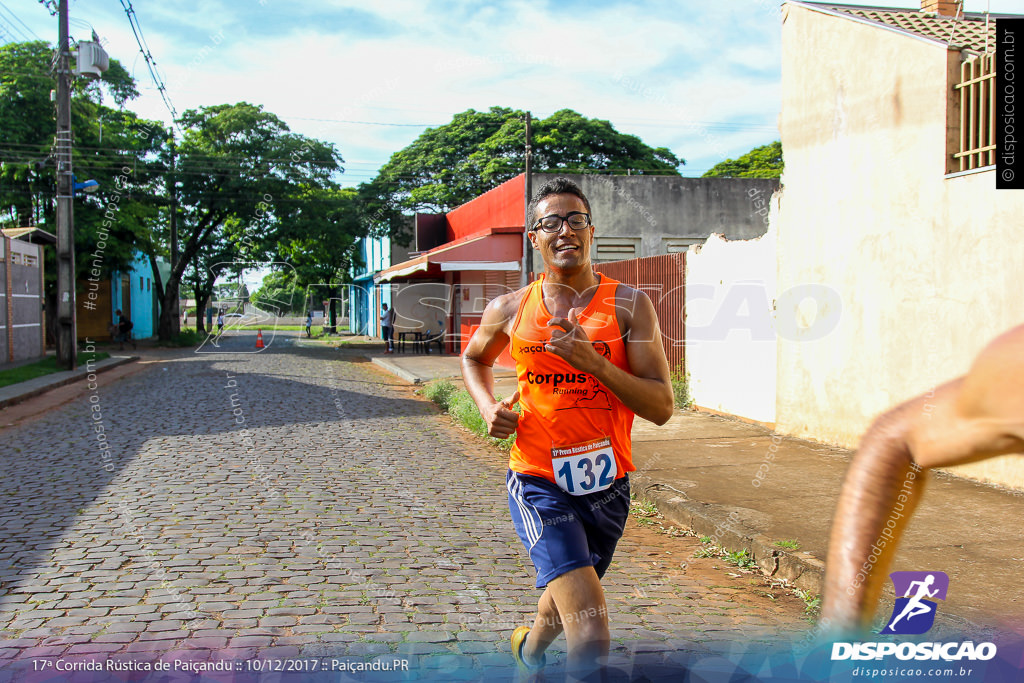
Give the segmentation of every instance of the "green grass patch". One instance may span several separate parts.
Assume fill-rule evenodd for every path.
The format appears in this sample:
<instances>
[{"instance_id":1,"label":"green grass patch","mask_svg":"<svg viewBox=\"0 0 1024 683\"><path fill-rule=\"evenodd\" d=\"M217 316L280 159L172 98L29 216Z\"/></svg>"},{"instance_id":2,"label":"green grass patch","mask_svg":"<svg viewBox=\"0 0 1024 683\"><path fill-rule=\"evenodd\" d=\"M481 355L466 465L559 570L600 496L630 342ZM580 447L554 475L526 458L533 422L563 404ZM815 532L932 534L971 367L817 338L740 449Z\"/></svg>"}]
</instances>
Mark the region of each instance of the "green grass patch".
<instances>
[{"instance_id":1,"label":"green grass patch","mask_svg":"<svg viewBox=\"0 0 1024 683\"><path fill-rule=\"evenodd\" d=\"M816 622L821 613L821 596L796 588L795 592L800 599L802 599L805 605L805 618L812 623Z\"/></svg>"},{"instance_id":2,"label":"green grass patch","mask_svg":"<svg viewBox=\"0 0 1024 683\"><path fill-rule=\"evenodd\" d=\"M631 493L630 512L639 524L647 526L652 526L658 523L658 520L661 516L655 504L649 501L637 498Z\"/></svg>"},{"instance_id":3,"label":"green grass patch","mask_svg":"<svg viewBox=\"0 0 1024 683\"><path fill-rule=\"evenodd\" d=\"M790 540L777 541L773 544L778 547L789 550L796 550L800 548L800 544L797 540L788 539Z\"/></svg>"},{"instance_id":4,"label":"green grass patch","mask_svg":"<svg viewBox=\"0 0 1024 683\"><path fill-rule=\"evenodd\" d=\"M457 389L456 385L452 382L448 380L434 380L426 384L421 391L424 396L446 411L449 409L449 402L452 396L456 393Z\"/></svg>"},{"instance_id":5,"label":"green grass patch","mask_svg":"<svg viewBox=\"0 0 1024 683\"><path fill-rule=\"evenodd\" d=\"M55 356L0 372L0 387L8 386L61 371L65 369L57 366L57 360ZM109 358L109 353L102 352L86 354L79 353L79 365L84 365L87 360L97 361Z\"/></svg>"},{"instance_id":6,"label":"green grass patch","mask_svg":"<svg viewBox=\"0 0 1024 683\"><path fill-rule=\"evenodd\" d=\"M158 346L183 347L189 347L196 346L206 339L207 335L199 333L195 328L186 327L181 329L178 335L165 342L159 342Z\"/></svg>"},{"instance_id":7,"label":"green grass patch","mask_svg":"<svg viewBox=\"0 0 1024 683\"><path fill-rule=\"evenodd\" d=\"M240 327L232 327L232 329L258 330L277 331L305 331L305 325L263 324L251 323ZM310 329L314 337L318 336L322 329L320 326L314 326Z\"/></svg>"},{"instance_id":8,"label":"green grass patch","mask_svg":"<svg viewBox=\"0 0 1024 683\"><path fill-rule=\"evenodd\" d=\"M690 408L693 404L693 400L690 393L689 382L689 376L681 365L673 369L670 376L674 397L674 403L676 407L686 409Z\"/></svg>"},{"instance_id":9,"label":"green grass patch","mask_svg":"<svg viewBox=\"0 0 1024 683\"><path fill-rule=\"evenodd\" d=\"M756 561L749 555L748 551L745 549L738 551L726 551L723 559L726 562L742 569L752 569L756 567Z\"/></svg>"},{"instance_id":10,"label":"green grass patch","mask_svg":"<svg viewBox=\"0 0 1024 683\"><path fill-rule=\"evenodd\" d=\"M515 433L504 439L499 439L489 436L487 426L472 398L466 390L457 388L455 384L448 380L437 380L426 384L422 390L422 394L434 402L447 412L452 418L475 434L484 438L504 451L509 451L515 439Z\"/></svg>"}]
</instances>

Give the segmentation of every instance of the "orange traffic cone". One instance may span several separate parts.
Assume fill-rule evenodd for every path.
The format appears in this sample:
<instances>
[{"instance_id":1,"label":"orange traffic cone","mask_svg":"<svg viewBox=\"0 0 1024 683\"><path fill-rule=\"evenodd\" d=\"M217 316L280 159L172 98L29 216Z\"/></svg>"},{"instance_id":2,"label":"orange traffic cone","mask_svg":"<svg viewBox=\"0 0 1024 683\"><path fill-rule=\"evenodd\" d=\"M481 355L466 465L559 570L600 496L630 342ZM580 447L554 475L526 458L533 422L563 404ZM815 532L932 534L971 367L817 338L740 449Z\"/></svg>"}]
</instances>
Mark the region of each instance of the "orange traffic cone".
<instances>
[{"instance_id":1,"label":"orange traffic cone","mask_svg":"<svg viewBox=\"0 0 1024 683\"><path fill-rule=\"evenodd\" d=\"M262 335L262 331L258 329L258 331L255 349L261 349L265 348L263 341Z\"/></svg>"}]
</instances>

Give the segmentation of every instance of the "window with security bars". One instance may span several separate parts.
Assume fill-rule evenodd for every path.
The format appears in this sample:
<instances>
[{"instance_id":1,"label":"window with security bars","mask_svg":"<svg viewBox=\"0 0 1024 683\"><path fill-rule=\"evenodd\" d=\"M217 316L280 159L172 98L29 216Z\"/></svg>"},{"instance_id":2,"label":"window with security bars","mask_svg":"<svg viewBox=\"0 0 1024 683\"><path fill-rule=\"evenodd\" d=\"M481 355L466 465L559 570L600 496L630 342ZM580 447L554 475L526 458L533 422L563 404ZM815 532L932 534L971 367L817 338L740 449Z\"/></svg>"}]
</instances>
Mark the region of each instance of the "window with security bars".
<instances>
[{"instance_id":1,"label":"window with security bars","mask_svg":"<svg viewBox=\"0 0 1024 683\"><path fill-rule=\"evenodd\" d=\"M29 254L18 252L12 252L11 257L12 264L27 266L28 267L38 267L38 258Z\"/></svg>"},{"instance_id":2,"label":"window with security bars","mask_svg":"<svg viewBox=\"0 0 1024 683\"><path fill-rule=\"evenodd\" d=\"M951 155L948 172L953 173L991 166L996 163L995 120L995 54L988 53L970 57L961 63L959 82L954 85L954 104L959 110L959 131L958 150Z\"/></svg>"}]
</instances>

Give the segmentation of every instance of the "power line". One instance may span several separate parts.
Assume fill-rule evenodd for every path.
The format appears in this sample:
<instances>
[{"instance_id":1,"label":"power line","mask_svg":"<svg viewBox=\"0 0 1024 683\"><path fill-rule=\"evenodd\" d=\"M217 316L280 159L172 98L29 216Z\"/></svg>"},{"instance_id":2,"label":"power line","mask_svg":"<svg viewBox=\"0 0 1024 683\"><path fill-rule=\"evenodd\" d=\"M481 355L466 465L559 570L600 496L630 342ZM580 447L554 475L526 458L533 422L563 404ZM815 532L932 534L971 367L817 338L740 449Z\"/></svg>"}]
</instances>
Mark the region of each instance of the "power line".
<instances>
[{"instance_id":1,"label":"power line","mask_svg":"<svg viewBox=\"0 0 1024 683\"><path fill-rule=\"evenodd\" d=\"M2 2L0 2L0 7L3 7L3 9L31 34L38 40L43 40L40 37L11 10Z\"/></svg>"},{"instance_id":2,"label":"power line","mask_svg":"<svg viewBox=\"0 0 1024 683\"><path fill-rule=\"evenodd\" d=\"M319 118L301 117L280 117L284 119L323 122L378 126L411 127L425 128L446 125L445 123L430 123L426 124L420 123L398 123L378 122Z\"/></svg>"},{"instance_id":3,"label":"power line","mask_svg":"<svg viewBox=\"0 0 1024 683\"><path fill-rule=\"evenodd\" d=\"M171 102L164 83L158 74L156 63L146 42L139 24L137 16L130 0L120 0L125 11L141 53L145 60L150 73L165 105L172 116L172 124L182 132L177 123L178 114Z\"/></svg>"},{"instance_id":4,"label":"power line","mask_svg":"<svg viewBox=\"0 0 1024 683\"><path fill-rule=\"evenodd\" d=\"M28 31L27 33L5 17L3 17L9 28L13 29L27 41L31 40L28 34L28 32L38 40L42 40L35 33L2 2L0 2L0 7L18 23Z\"/></svg>"},{"instance_id":5,"label":"power line","mask_svg":"<svg viewBox=\"0 0 1024 683\"><path fill-rule=\"evenodd\" d=\"M622 119L611 122L620 128L624 125L676 129L705 129L726 132L777 132L777 127L772 124L747 123L735 121L690 121L678 119ZM432 128L447 125L452 122L416 123L404 123L377 121L368 121L282 115L278 115L282 121L307 121L356 125ZM52 80L52 77L29 72L9 71L5 74L24 76ZM144 90L159 89L141 85L137 87ZM392 111L418 111L392 108L386 108ZM379 107L368 107L378 109L386 109Z\"/></svg>"}]
</instances>

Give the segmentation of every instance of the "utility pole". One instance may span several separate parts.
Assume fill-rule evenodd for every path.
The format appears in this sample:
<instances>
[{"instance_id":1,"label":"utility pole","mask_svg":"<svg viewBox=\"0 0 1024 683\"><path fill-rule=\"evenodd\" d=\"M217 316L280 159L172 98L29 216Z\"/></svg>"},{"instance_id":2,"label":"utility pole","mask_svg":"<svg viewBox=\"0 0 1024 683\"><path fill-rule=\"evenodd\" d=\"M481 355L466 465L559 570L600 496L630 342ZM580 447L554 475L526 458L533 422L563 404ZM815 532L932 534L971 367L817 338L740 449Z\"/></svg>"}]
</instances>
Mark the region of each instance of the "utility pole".
<instances>
[{"instance_id":1,"label":"utility pole","mask_svg":"<svg viewBox=\"0 0 1024 683\"><path fill-rule=\"evenodd\" d=\"M57 169L56 182L57 205L56 209L57 231L57 287L58 291L57 314L57 365L72 371L77 367L77 346L75 316L75 253L73 215L72 143L70 93L69 33L68 0L59 0L59 29L57 69L57 123L56 146Z\"/></svg>"},{"instance_id":2,"label":"utility pole","mask_svg":"<svg viewBox=\"0 0 1024 683\"><path fill-rule=\"evenodd\" d=\"M170 212L170 256L171 276L168 280L173 280L173 274L178 264L179 252L177 222L178 202L176 176L176 151L173 125L169 127L170 137ZM171 307L172 322L171 329L173 335L179 335L181 323L179 305L180 293L175 293ZM165 286L165 294L170 285L169 281Z\"/></svg>"},{"instance_id":3,"label":"utility pole","mask_svg":"<svg viewBox=\"0 0 1024 683\"><path fill-rule=\"evenodd\" d=\"M532 245L528 237L530 227L530 204L532 192L531 179L531 113L526 111L525 134L525 164L524 207L523 259L521 285L525 286L532 281L533 265Z\"/></svg>"}]
</instances>

